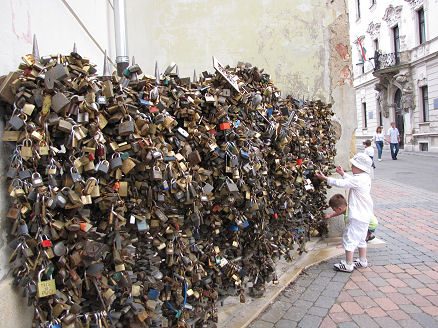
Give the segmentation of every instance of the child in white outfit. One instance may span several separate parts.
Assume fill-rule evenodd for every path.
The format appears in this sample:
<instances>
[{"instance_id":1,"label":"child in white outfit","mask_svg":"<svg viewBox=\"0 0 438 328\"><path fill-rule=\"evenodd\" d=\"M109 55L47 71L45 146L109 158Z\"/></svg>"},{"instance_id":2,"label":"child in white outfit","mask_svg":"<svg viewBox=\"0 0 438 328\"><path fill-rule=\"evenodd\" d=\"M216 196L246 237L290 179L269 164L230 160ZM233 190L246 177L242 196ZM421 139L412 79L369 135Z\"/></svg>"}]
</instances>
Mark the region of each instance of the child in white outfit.
<instances>
[{"instance_id":1,"label":"child in white outfit","mask_svg":"<svg viewBox=\"0 0 438 328\"><path fill-rule=\"evenodd\" d=\"M348 199L348 222L345 228L343 236L343 246L345 250L346 260L333 266L337 271L352 272L355 268L363 268L368 266L366 255L367 245L366 240L369 223L373 215L373 202L370 194L371 184L370 174L372 161L370 157L364 153L358 153L350 161L352 165L352 176L344 172L341 166L338 166L336 172L340 174L343 179L328 178L322 172L317 172L316 175L320 180L326 180L328 185L344 188L350 188ZM354 252L357 247L359 251L359 259L353 261Z\"/></svg>"},{"instance_id":2,"label":"child in white outfit","mask_svg":"<svg viewBox=\"0 0 438 328\"><path fill-rule=\"evenodd\" d=\"M372 145L370 140L367 140L363 143L365 148L364 151L364 153L368 155L372 160L372 167L375 168L374 159L373 161L374 153L374 149Z\"/></svg>"}]
</instances>

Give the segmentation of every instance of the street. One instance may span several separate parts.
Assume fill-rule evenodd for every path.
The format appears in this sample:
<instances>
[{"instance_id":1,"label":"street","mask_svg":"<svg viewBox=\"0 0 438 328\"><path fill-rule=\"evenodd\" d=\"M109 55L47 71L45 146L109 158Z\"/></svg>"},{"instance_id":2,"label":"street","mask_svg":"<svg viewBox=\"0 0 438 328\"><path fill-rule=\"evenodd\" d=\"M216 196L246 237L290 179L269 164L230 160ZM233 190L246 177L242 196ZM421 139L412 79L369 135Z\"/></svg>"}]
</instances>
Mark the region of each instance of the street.
<instances>
[{"instance_id":1,"label":"street","mask_svg":"<svg viewBox=\"0 0 438 328\"><path fill-rule=\"evenodd\" d=\"M374 172L376 178L402 182L404 184L434 192L438 192L438 154L429 154L404 152L402 149L397 160L392 160L390 155L389 146L385 145L381 163L380 161L375 161L376 168ZM375 159L377 159L377 150L375 153Z\"/></svg>"},{"instance_id":2,"label":"street","mask_svg":"<svg viewBox=\"0 0 438 328\"><path fill-rule=\"evenodd\" d=\"M438 155L428 154L400 153L397 161L391 160L388 148L383 156L383 162L377 162L372 186L375 214L380 222L375 235L387 243L386 247L368 249L369 268L356 269L351 273L336 272L332 269L334 263L338 263L344 256L338 257L316 265L307 270L294 282L290 284L262 315L249 326L254 328L259 327L386 327L438 327L438 159Z\"/></svg>"}]
</instances>

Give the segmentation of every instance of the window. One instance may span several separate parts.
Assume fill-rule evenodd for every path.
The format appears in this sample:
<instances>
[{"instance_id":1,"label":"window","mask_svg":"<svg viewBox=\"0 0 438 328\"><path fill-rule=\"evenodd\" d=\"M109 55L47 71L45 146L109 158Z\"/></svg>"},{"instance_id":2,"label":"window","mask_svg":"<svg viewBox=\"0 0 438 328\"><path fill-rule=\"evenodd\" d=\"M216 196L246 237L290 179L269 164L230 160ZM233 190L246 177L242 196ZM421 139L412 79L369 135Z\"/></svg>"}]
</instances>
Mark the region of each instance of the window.
<instances>
[{"instance_id":1,"label":"window","mask_svg":"<svg viewBox=\"0 0 438 328\"><path fill-rule=\"evenodd\" d=\"M382 112L380 109L379 114L379 126L383 126L383 123Z\"/></svg>"},{"instance_id":2,"label":"window","mask_svg":"<svg viewBox=\"0 0 438 328\"><path fill-rule=\"evenodd\" d=\"M423 122L428 122L429 120L429 113L428 94L428 86L423 86L422 88L421 86L422 102L423 118Z\"/></svg>"},{"instance_id":3,"label":"window","mask_svg":"<svg viewBox=\"0 0 438 328\"><path fill-rule=\"evenodd\" d=\"M395 63L397 66L400 62L400 43L399 28L400 27L396 26L392 29L393 31L393 43L395 58Z\"/></svg>"},{"instance_id":4,"label":"window","mask_svg":"<svg viewBox=\"0 0 438 328\"><path fill-rule=\"evenodd\" d=\"M375 51L378 51L379 49L379 42L378 38L377 38L373 40L374 48Z\"/></svg>"},{"instance_id":5,"label":"window","mask_svg":"<svg viewBox=\"0 0 438 328\"><path fill-rule=\"evenodd\" d=\"M361 15L360 10L360 0L356 0L357 14L357 19L360 19Z\"/></svg>"},{"instance_id":6,"label":"window","mask_svg":"<svg viewBox=\"0 0 438 328\"><path fill-rule=\"evenodd\" d=\"M371 6L375 5L377 1L375 0L371 0Z\"/></svg>"},{"instance_id":7,"label":"window","mask_svg":"<svg viewBox=\"0 0 438 328\"><path fill-rule=\"evenodd\" d=\"M366 129L367 127L367 114L366 103L362 103L363 120L363 128Z\"/></svg>"},{"instance_id":8,"label":"window","mask_svg":"<svg viewBox=\"0 0 438 328\"><path fill-rule=\"evenodd\" d=\"M419 38L419 44L421 44L425 42L426 41L425 32L425 20L424 11L423 7L417 11L418 16L418 20Z\"/></svg>"}]
</instances>

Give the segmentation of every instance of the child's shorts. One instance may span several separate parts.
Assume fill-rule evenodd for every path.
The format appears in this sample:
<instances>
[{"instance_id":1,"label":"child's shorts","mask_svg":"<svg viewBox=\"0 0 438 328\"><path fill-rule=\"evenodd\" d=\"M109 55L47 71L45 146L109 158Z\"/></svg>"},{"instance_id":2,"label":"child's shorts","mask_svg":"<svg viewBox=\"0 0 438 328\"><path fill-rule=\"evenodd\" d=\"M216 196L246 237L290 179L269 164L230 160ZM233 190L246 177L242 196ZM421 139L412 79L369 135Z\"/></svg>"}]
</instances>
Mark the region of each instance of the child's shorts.
<instances>
[{"instance_id":1,"label":"child's shorts","mask_svg":"<svg viewBox=\"0 0 438 328\"><path fill-rule=\"evenodd\" d=\"M367 248L366 238L368 230L369 223L363 222L353 219L349 219L344 231L343 238L343 246L345 250L350 251L355 251L356 247L362 248Z\"/></svg>"}]
</instances>

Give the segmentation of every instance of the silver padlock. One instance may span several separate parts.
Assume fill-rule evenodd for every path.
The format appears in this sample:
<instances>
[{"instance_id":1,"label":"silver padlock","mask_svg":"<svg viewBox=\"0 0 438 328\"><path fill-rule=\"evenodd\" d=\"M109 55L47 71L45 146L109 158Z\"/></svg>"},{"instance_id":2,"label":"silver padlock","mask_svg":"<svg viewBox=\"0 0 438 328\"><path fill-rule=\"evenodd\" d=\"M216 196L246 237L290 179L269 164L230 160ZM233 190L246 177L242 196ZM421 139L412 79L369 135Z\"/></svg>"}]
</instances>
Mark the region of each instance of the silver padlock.
<instances>
[{"instance_id":1,"label":"silver padlock","mask_svg":"<svg viewBox=\"0 0 438 328\"><path fill-rule=\"evenodd\" d=\"M115 153L117 154L113 154L112 158L110 162L111 166L111 170L115 170L122 167L123 163L123 161L119 153Z\"/></svg>"},{"instance_id":2,"label":"silver padlock","mask_svg":"<svg viewBox=\"0 0 438 328\"><path fill-rule=\"evenodd\" d=\"M152 172L152 179L158 181L158 180L162 180L162 173L158 167L153 167Z\"/></svg>"},{"instance_id":3,"label":"silver padlock","mask_svg":"<svg viewBox=\"0 0 438 328\"><path fill-rule=\"evenodd\" d=\"M71 175L73 183L81 182L83 181L82 177L77 168L76 167L72 167L70 170Z\"/></svg>"},{"instance_id":4,"label":"silver padlock","mask_svg":"<svg viewBox=\"0 0 438 328\"><path fill-rule=\"evenodd\" d=\"M109 170L109 162L106 160L102 160L104 161L100 161L96 167L98 173L107 174Z\"/></svg>"},{"instance_id":5,"label":"silver padlock","mask_svg":"<svg viewBox=\"0 0 438 328\"><path fill-rule=\"evenodd\" d=\"M85 123L89 122L89 113L87 112L79 112L77 116L77 122L80 123Z\"/></svg>"},{"instance_id":6,"label":"silver padlock","mask_svg":"<svg viewBox=\"0 0 438 328\"><path fill-rule=\"evenodd\" d=\"M18 172L19 179L20 178L22 180L27 180L31 178L32 174L31 170L27 169L24 169Z\"/></svg>"},{"instance_id":7,"label":"silver padlock","mask_svg":"<svg viewBox=\"0 0 438 328\"><path fill-rule=\"evenodd\" d=\"M63 192L65 188L64 187L61 191L56 194L55 198L56 202L56 206L60 208L65 208L65 207L67 203L67 198L63 193ZM66 188L69 189L71 188Z\"/></svg>"},{"instance_id":8,"label":"silver padlock","mask_svg":"<svg viewBox=\"0 0 438 328\"><path fill-rule=\"evenodd\" d=\"M123 119L119 125L119 135L124 136L126 136L135 132L134 122L131 117L128 118L130 119L126 121L124 120Z\"/></svg>"},{"instance_id":9,"label":"silver padlock","mask_svg":"<svg viewBox=\"0 0 438 328\"><path fill-rule=\"evenodd\" d=\"M36 172L32 174L32 184L34 187L38 187L43 186L43 179L42 179L40 174L37 172Z\"/></svg>"},{"instance_id":10,"label":"silver padlock","mask_svg":"<svg viewBox=\"0 0 438 328\"><path fill-rule=\"evenodd\" d=\"M25 123L26 118L24 117L20 117L25 115L14 115L8 122L14 130L20 130L23 126Z\"/></svg>"}]
</instances>

